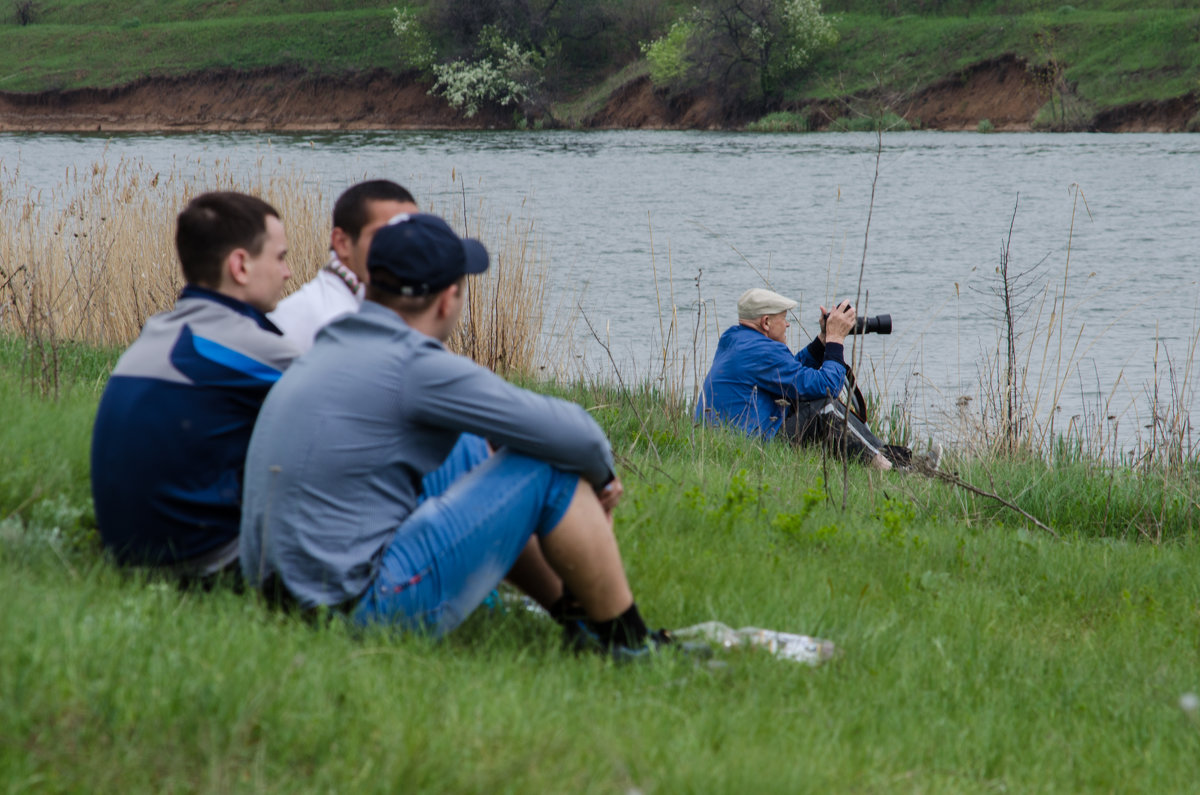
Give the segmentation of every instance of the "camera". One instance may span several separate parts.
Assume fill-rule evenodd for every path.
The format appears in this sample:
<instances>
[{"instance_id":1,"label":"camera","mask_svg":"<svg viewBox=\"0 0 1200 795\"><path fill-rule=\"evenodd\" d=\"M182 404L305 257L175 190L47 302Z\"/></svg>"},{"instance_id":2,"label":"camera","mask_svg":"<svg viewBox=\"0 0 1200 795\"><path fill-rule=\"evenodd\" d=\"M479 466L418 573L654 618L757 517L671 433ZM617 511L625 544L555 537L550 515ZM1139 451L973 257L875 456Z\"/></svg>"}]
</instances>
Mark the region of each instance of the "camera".
<instances>
[{"instance_id":1,"label":"camera","mask_svg":"<svg viewBox=\"0 0 1200 795\"><path fill-rule=\"evenodd\" d=\"M854 334L875 333L882 334L891 334L892 330L892 322L890 314L883 314L875 316L857 318L854 328L851 329L849 333Z\"/></svg>"}]
</instances>

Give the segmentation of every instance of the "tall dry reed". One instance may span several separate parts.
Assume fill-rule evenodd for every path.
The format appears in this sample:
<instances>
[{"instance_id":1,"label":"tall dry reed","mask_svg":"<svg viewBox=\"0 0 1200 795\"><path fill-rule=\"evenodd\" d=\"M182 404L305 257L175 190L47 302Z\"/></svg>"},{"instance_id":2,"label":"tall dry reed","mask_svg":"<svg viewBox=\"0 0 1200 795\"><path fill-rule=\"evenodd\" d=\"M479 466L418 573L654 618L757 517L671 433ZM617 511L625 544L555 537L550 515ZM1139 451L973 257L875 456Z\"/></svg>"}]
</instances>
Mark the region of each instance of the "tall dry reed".
<instances>
[{"instance_id":1,"label":"tall dry reed","mask_svg":"<svg viewBox=\"0 0 1200 795\"><path fill-rule=\"evenodd\" d=\"M489 251L491 264L486 273L469 278L463 316L447 346L498 373L531 376L564 375L572 344L572 315L548 304L548 257L533 219L506 215L502 221L494 216L481 198L472 207L460 206L441 208L441 213L460 234L481 240Z\"/></svg>"},{"instance_id":2,"label":"tall dry reed","mask_svg":"<svg viewBox=\"0 0 1200 795\"><path fill-rule=\"evenodd\" d=\"M1011 268L1012 221L1001 249L995 293L1002 321L996 348L983 354L974 415L966 409L973 401L959 398L958 435L977 457L990 453L1032 455L1052 459L1063 454L1072 458L1178 470L1196 461L1200 441L1193 438L1189 412L1194 392L1192 369L1200 336L1200 326L1193 320L1189 341L1178 359L1156 342L1152 381L1142 386L1129 385L1122 371L1111 384L1087 389L1081 366L1129 312L1110 318L1102 328L1088 328L1074 316L1091 298L1071 296L1069 281L1076 209L1086 209L1086 200L1078 186L1073 186L1075 204L1061 276L1043 278L1040 271L1045 259L1021 273ZM1082 410L1064 417L1061 406L1068 391L1078 389ZM1099 397L1089 403L1083 396L1093 390ZM1118 394L1140 389L1142 393L1119 398Z\"/></svg>"},{"instance_id":3,"label":"tall dry reed","mask_svg":"<svg viewBox=\"0 0 1200 795\"><path fill-rule=\"evenodd\" d=\"M0 333L25 339L32 377L44 391L52 391L56 375L56 353L59 342L76 341L105 346L125 346L135 339L149 315L171 308L183 283L174 247L175 217L191 197L208 190L235 190L261 196L280 212L288 236L291 291L310 279L327 259L332 197L327 201L318 182L299 172L260 161L251 173L236 172L228 161L180 161L166 171L157 170L138 158L98 161L88 169L67 169L57 187L37 192L23 187L19 174L0 169ZM489 273L472 281L466 322L450 346L494 369L535 375L548 366L540 348L544 312L547 262L530 222L523 226L511 218L497 224L481 208L470 217L470 233L482 239L495 256Z\"/></svg>"},{"instance_id":4,"label":"tall dry reed","mask_svg":"<svg viewBox=\"0 0 1200 795\"><path fill-rule=\"evenodd\" d=\"M183 283L174 248L175 217L190 198L206 190L235 190L259 195L278 209L287 229L294 284L300 283L323 263L328 237L328 221L319 190L313 191L299 174L265 175L261 167L252 175L234 175L228 162L202 163L197 161L177 163L168 171L156 170L138 158L96 162L88 169L69 168L56 188L40 191L22 191L18 175L0 170L0 222L6 232L0 238L0 332L114 346L131 343L149 315L171 308Z\"/></svg>"}]
</instances>

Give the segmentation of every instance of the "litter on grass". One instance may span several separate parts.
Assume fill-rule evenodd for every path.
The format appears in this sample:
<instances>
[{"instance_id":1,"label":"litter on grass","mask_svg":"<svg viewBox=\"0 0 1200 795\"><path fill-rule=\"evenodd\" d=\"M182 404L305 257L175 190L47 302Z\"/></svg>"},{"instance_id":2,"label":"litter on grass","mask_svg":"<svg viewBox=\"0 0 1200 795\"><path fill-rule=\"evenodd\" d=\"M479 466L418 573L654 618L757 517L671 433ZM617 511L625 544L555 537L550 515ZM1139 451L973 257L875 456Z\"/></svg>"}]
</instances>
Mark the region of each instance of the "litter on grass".
<instances>
[{"instance_id":1,"label":"litter on grass","mask_svg":"<svg viewBox=\"0 0 1200 795\"><path fill-rule=\"evenodd\" d=\"M830 641L803 635L782 632L754 627L744 627L736 630L718 621L710 621L671 632L677 639L704 640L727 649L738 647L762 648L778 658L815 666L833 658L837 652L835 645Z\"/></svg>"},{"instance_id":2,"label":"litter on grass","mask_svg":"<svg viewBox=\"0 0 1200 795\"><path fill-rule=\"evenodd\" d=\"M835 657L839 651L831 641L803 635L782 632L754 627L744 627L736 630L719 621L710 621L670 632L674 637L681 640L701 641L726 649L744 647L764 649L777 658L816 666ZM491 607L522 609L549 618L548 613L535 601L527 596L506 589L501 592L492 592L484 604Z\"/></svg>"}]
</instances>

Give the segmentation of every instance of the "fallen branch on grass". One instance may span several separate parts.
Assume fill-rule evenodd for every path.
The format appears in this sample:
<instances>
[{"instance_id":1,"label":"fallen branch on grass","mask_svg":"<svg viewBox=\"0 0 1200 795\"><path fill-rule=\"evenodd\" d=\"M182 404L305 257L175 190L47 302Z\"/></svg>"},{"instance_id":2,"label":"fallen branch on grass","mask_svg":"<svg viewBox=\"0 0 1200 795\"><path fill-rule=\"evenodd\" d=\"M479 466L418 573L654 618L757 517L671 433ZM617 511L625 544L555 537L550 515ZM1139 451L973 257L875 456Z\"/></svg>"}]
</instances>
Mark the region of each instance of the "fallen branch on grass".
<instances>
[{"instance_id":1,"label":"fallen branch on grass","mask_svg":"<svg viewBox=\"0 0 1200 795\"><path fill-rule=\"evenodd\" d=\"M1020 514L1028 520L1051 535L1057 540L1061 540L1060 536L1050 527L1020 507L995 493L986 491L971 484L952 472L931 469L925 466L917 465L916 470L928 476L946 482L980 496L991 499Z\"/></svg>"}]
</instances>

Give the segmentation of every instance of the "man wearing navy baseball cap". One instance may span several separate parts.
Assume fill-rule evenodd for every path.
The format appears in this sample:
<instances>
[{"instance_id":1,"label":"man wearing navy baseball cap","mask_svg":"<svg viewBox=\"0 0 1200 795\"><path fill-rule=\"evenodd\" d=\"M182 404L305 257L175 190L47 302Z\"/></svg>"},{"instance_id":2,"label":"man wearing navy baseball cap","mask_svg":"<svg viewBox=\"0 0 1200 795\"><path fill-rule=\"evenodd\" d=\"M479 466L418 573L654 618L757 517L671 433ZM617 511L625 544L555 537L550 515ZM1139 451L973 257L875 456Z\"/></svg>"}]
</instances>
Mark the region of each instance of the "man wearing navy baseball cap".
<instances>
[{"instance_id":1,"label":"man wearing navy baseball cap","mask_svg":"<svg viewBox=\"0 0 1200 795\"><path fill-rule=\"evenodd\" d=\"M442 219L426 214L402 214L376 232L367 258L370 280L362 309L329 325L271 391L260 414L247 458L240 552L245 579L303 610L327 606L344 612L359 624L385 623L442 635L456 628L505 577L539 602L563 625L569 646L599 650L619 660L645 658L671 639L666 631L648 632L626 579L613 531L612 513L623 493L606 436L581 406L514 387L492 372L444 348L462 313L466 277L487 270L488 254L479 241L459 238ZM463 431L486 437L499 452L455 482L447 492L417 504L421 478L441 464Z\"/></svg>"}]
</instances>

